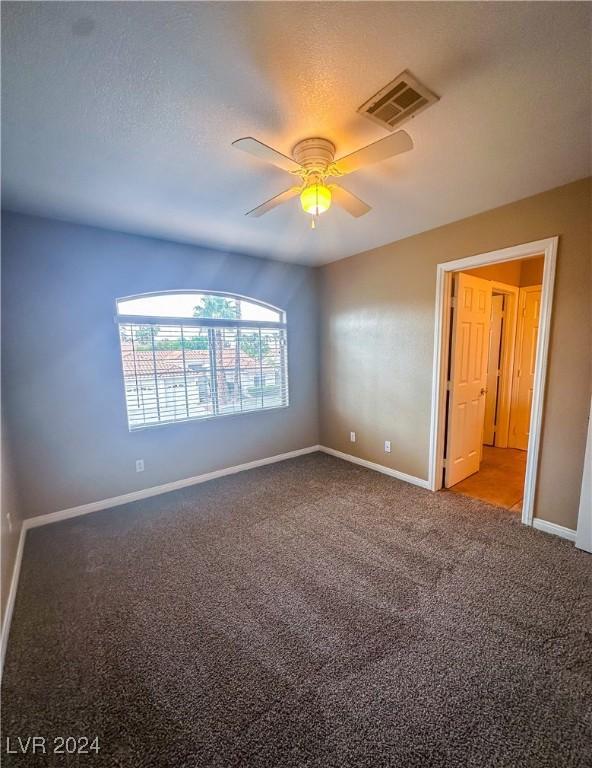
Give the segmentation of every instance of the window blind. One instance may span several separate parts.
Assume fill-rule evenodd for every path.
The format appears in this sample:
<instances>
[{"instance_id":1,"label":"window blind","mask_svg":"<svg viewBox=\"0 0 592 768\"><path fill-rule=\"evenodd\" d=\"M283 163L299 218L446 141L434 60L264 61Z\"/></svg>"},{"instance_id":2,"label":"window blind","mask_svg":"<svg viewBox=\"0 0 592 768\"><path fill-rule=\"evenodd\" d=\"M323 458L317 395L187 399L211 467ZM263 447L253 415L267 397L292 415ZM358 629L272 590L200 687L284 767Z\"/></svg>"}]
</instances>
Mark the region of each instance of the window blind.
<instances>
[{"instance_id":1,"label":"window blind","mask_svg":"<svg viewBox=\"0 0 592 768\"><path fill-rule=\"evenodd\" d=\"M128 424L131 430L158 424L199 419L288 406L287 344L285 323L247 322L236 320L172 320L168 318L129 318L118 316Z\"/></svg>"}]
</instances>

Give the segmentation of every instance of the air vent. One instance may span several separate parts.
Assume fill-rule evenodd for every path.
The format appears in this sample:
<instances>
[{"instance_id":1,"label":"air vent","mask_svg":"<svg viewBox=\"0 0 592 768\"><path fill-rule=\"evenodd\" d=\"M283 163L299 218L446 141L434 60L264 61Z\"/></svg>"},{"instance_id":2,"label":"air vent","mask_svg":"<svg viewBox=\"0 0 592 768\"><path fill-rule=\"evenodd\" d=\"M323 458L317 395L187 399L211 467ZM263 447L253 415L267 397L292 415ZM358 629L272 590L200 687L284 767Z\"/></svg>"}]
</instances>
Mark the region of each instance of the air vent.
<instances>
[{"instance_id":1,"label":"air vent","mask_svg":"<svg viewBox=\"0 0 592 768\"><path fill-rule=\"evenodd\" d=\"M361 106L357 111L388 130L392 131L406 121L437 101L438 97L409 73L406 69L392 81Z\"/></svg>"}]
</instances>

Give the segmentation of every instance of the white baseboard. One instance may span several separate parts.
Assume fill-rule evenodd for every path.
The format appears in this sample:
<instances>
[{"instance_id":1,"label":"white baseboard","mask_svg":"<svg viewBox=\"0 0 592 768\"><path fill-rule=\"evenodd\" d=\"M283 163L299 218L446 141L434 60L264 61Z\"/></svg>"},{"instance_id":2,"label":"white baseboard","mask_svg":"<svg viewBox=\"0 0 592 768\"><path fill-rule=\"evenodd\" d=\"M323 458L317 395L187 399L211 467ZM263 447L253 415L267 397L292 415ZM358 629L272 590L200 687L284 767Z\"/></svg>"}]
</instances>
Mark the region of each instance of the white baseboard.
<instances>
[{"instance_id":1,"label":"white baseboard","mask_svg":"<svg viewBox=\"0 0 592 768\"><path fill-rule=\"evenodd\" d=\"M430 489L429 481L418 478L361 458L321 445L318 450L350 462L388 475L425 489ZM534 518L532 523L533 527L539 530L562 537L570 541L575 542L576 536L576 531L560 525L549 522L539 518Z\"/></svg>"},{"instance_id":2,"label":"white baseboard","mask_svg":"<svg viewBox=\"0 0 592 768\"><path fill-rule=\"evenodd\" d=\"M125 494L26 519L22 522L26 529L37 527L75 517L140 500L198 484L229 475L293 458L321 450L319 445L314 445L308 447L225 468L200 475L175 481Z\"/></svg>"},{"instance_id":3,"label":"white baseboard","mask_svg":"<svg viewBox=\"0 0 592 768\"><path fill-rule=\"evenodd\" d=\"M67 509L25 519L22 523L18 545L0 639L0 678L2 673L9 632L20 573L25 538L27 530L74 517L83 515L169 492L218 478L319 451L321 446L314 445L308 447L222 469L192 477L89 503Z\"/></svg>"},{"instance_id":4,"label":"white baseboard","mask_svg":"<svg viewBox=\"0 0 592 768\"><path fill-rule=\"evenodd\" d=\"M425 489L429 489L429 484L428 480L424 480L376 463L321 445L318 450L336 457L367 468L390 476L403 481L420 487Z\"/></svg>"},{"instance_id":5,"label":"white baseboard","mask_svg":"<svg viewBox=\"0 0 592 768\"><path fill-rule=\"evenodd\" d=\"M532 523L533 527L539 530L562 537L570 541L575 542L576 536L576 531L563 526L540 519L535 517Z\"/></svg>"},{"instance_id":6,"label":"white baseboard","mask_svg":"<svg viewBox=\"0 0 592 768\"><path fill-rule=\"evenodd\" d=\"M308 447L234 466L118 496L27 519L22 523L0 638L0 678L2 672L22 561L26 533L28 529L83 515L158 495L225 476L319 451L384 474L425 489L429 489L429 482L376 463L321 445L315 445ZM574 542L577 534L574 530L534 517L533 526L539 530L560 536Z\"/></svg>"},{"instance_id":7,"label":"white baseboard","mask_svg":"<svg viewBox=\"0 0 592 768\"><path fill-rule=\"evenodd\" d=\"M16 595L22 560L26 530L25 526L21 525L18 544L14 562L12 576L2 624L2 628L0 642L0 679L2 675L6 650Z\"/></svg>"}]
</instances>

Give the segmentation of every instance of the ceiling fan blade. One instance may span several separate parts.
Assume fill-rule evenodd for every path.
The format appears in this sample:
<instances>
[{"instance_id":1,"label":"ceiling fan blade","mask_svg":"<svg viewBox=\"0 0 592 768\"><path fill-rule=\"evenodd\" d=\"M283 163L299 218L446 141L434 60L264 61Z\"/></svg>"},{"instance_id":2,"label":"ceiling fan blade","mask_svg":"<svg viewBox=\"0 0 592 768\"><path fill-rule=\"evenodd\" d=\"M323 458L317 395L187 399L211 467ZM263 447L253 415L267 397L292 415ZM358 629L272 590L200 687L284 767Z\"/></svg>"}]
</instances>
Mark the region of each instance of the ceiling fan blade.
<instances>
[{"instance_id":1,"label":"ceiling fan blade","mask_svg":"<svg viewBox=\"0 0 592 768\"><path fill-rule=\"evenodd\" d=\"M334 202L345 210L351 215L355 217L359 217L367 213L371 210L371 206L367 205L366 203L349 191L338 185L331 185L332 198Z\"/></svg>"},{"instance_id":2,"label":"ceiling fan blade","mask_svg":"<svg viewBox=\"0 0 592 768\"><path fill-rule=\"evenodd\" d=\"M260 159L270 163L288 172L300 171L303 167L291 158L266 145L251 137L245 137L232 142L232 146L242 150Z\"/></svg>"},{"instance_id":3,"label":"ceiling fan blade","mask_svg":"<svg viewBox=\"0 0 592 768\"><path fill-rule=\"evenodd\" d=\"M336 165L342 174L347 174L358 170L363 167L389 158L401 153L405 152L413 148L413 142L411 138L405 131L401 130L394 133L378 141L356 151L336 161Z\"/></svg>"},{"instance_id":4,"label":"ceiling fan blade","mask_svg":"<svg viewBox=\"0 0 592 768\"><path fill-rule=\"evenodd\" d=\"M259 217L276 207L296 196L300 193L302 187L292 187L279 194L263 203L245 214L246 216L255 217Z\"/></svg>"}]
</instances>

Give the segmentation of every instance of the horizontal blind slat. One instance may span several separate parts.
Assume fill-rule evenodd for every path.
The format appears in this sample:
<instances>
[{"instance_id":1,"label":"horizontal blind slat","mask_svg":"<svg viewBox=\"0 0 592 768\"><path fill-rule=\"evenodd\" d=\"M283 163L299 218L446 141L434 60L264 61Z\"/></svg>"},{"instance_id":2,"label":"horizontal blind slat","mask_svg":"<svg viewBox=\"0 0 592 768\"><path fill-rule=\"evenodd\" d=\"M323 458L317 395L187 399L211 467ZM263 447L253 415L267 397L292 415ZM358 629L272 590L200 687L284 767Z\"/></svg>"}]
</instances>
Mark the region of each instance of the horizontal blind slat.
<instances>
[{"instance_id":1,"label":"horizontal blind slat","mask_svg":"<svg viewBox=\"0 0 592 768\"><path fill-rule=\"evenodd\" d=\"M285 326L271 328L269 323L255 323L223 321L201 328L185 321L175 324L168 318L153 318L148 322L120 322L120 338L125 395L130 429L159 424L286 406L288 402L287 337Z\"/></svg>"}]
</instances>

